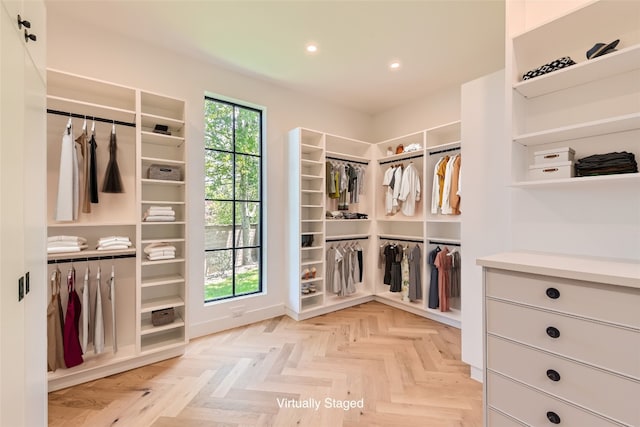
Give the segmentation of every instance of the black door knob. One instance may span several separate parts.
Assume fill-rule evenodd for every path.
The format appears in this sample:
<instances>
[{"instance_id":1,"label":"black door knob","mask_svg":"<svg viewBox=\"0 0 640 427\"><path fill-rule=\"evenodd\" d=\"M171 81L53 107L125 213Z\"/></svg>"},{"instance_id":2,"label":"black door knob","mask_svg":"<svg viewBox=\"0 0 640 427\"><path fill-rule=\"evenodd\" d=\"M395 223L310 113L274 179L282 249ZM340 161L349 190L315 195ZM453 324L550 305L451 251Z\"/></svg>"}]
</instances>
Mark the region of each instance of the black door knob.
<instances>
[{"instance_id":1,"label":"black door knob","mask_svg":"<svg viewBox=\"0 0 640 427\"><path fill-rule=\"evenodd\" d=\"M556 328L552 326L546 328L546 332L548 336L555 339L559 337L560 337L560 331Z\"/></svg>"},{"instance_id":2,"label":"black door knob","mask_svg":"<svg viewBox=\"0 0 640 427\"><path fill-rule=\"evenodd\" d=\"M35 42L36 40L37 42L37 36L34 34L29 34L27 30L25 28L24 32L25 42L27 42L27 44L30 40Z\"/></svg>"},{"instance_id":3,"label":"black door knob","mask_svg":"<svg viewBox=\"0 0 640 427\"><path fill-rule=\"evenodd\" d=\"M560 424L561 422L559 415L552 411L548 411L546 414L548 420L553 424Z\"/></svg>"},{"instance_id":4,"label":"black door knob","mask_svg":"<svg viewBox=\"0 0 640 427\"><path fill-rule=\"evenodd\" d=\"M556 371L552 369L550 369L546 371L546 374L549 379L555 382L559 381L561 377L559 373Z\"/></svg>"},{"instance_id":5,"label":"black door knob","mask_svg":"<svg viewBox=\"0 0 640 427\"><path fill-rule=\"evenodd\" d=\"M552 299L557 299L560 297L560 293L558 289L551 287L549 288L547 288L546 293L547 296Z\"/></svg>"},{"instance_id":6,"label":"black door knob","mask_svg":"<svg viewBox=\"0 0 640 427\"><path fill-rule=\"evenodd\" d=\"M22 20L21 16L19 15L17 15L17 21L19 29L22 29L23 25L26 28L31 28L31 24L30 22L26 20Z\"/></svg>"}]
</instances>

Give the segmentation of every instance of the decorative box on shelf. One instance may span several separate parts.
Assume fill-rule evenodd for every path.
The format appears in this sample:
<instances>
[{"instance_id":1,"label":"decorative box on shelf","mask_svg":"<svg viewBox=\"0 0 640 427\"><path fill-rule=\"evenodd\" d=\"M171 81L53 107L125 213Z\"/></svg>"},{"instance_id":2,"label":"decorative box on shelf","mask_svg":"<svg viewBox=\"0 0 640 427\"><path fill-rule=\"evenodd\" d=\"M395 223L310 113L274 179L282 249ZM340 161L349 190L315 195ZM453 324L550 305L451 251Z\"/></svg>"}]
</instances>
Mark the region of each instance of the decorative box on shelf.
<instances>
[{"instance_id":1,"label":"decorative box on shelf","mask_svg":"<svg viewBox=\"0 0 640 427\"><path fill-rule=\"evenodd\" d=\"M570 161L574 161L575 152L572 148L568 147L562 147L553 149L534 152L534 165L540 165L552 163L565 162Z\"/></svg>"},{"instance_id":2,"label":"decorative box on shelf","mask_svg":"<svg viewBox=\"0 0 640 427\"><path fill-rule=\"evenodd\" d=\"M563 161L565 162L560 162L541 164L537 164L529 166L529 172L528 176L529 180L561 179L574 177L574 169L572 161Z\"/></svg>"},{"instance_id":3,"label":"decorative box on shelf","mask_svg":"<svg viewBox=\"0 0 640 427\"><path fill-rule=\"evenodd\" d=\"M179 181L181 180L181 168L174 165L169 165L153 164L149 166L148 174L148 178L151 179Z\"/></svg>"}]
</instances>

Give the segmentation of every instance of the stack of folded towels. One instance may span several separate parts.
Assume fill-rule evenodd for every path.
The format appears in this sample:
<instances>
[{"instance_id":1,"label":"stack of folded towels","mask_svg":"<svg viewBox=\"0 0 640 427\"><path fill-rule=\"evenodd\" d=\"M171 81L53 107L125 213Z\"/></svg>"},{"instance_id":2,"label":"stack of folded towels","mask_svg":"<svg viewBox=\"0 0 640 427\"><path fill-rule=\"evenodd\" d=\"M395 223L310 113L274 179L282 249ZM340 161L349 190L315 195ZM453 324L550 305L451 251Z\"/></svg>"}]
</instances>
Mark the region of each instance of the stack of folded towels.
<instances>
[{"instance_id":1,"label":"stack of folded towels","mask_svg":"<svg viewBox=\"0 0 640 427\"><path fill-rule=\"evenodd\" d=\"M103 237L98 240L97 250L118 250L127 249L132 246L129 237L125 236L110 236L108 237Z\"/></svg>"},{"instance_id":2,"label":"stack of folded towels","mask_svg":"<svg viewBox=\"0 0 640 427\"><path fill-rule=\"evenodd\" d=\"M172 207L168 206L150 206L145 212L143 220L149 222L171 222L175 221L175 212Z\"/></svg>"},{"instance_id":3,"label":"stack of folded towels","mask_svg":"<svg viewBox=\"0 0 640 427\"><path fill-rule=\"evenodd\" d=\"M62 235L58 236L54 236L48 237L47 248L47 253L55 253L78 252L82 250L87 248L87 243L86 239L81 237L75 236L69 236Z\"/></svg>"},{"instance_id":4,"label":"stack of folded towels","mask_svg":"<svg viewBox=\"0 0 640 427\"><path fill-rule=\"evenodd\" d=\"M159 260L174 259L176 252L176 248L168 243L162 242L147 245L144 249L144 251L147 255L147 259L152 261Z\"/></svg>"}]
</instances>

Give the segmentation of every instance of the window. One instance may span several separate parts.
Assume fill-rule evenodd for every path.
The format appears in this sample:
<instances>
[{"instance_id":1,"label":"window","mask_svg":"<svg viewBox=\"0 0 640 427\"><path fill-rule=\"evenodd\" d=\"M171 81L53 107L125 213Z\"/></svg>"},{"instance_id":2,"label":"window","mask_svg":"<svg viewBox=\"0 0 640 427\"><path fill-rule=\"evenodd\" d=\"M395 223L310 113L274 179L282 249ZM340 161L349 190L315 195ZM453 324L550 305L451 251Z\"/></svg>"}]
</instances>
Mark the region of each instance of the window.
<instances>
[{"instance_id":1,"label":"window","mask_svg":"<svg viewBox=\"0 0 640 427\"><path fill-rule=\"evenodd\" d=\"M262 292L262 111L257 109L205 96L205 269L204 300L207 302Z\"/></svg>"}]
</instances>

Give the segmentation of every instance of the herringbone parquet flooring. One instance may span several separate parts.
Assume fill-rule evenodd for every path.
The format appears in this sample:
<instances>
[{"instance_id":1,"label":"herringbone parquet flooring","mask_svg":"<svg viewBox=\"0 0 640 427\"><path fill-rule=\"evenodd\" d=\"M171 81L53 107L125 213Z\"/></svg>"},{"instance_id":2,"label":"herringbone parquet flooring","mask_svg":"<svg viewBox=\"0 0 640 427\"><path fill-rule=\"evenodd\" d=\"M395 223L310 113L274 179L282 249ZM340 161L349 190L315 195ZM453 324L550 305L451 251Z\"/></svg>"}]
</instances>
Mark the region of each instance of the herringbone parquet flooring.
<instances>
[{"instance_id":1,"label":"herringbone parquet flooring","mask_svg":"<svg viewBox=\"0 0 640 427\"><path fill-rule=\"evenodd\" d=\"M372 302L304 321L297 322L285 316L197 339L190 343L184 356L49 394L49 426L128 427L300 426L319 427L391 426L398 427L482 426L482 386L469 378L469 367L460 361L460 334L458 330L376 302ZM345 402L357 407L344 409Z\"/></svg>"}]
</instances>

